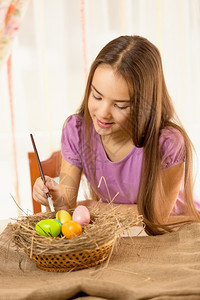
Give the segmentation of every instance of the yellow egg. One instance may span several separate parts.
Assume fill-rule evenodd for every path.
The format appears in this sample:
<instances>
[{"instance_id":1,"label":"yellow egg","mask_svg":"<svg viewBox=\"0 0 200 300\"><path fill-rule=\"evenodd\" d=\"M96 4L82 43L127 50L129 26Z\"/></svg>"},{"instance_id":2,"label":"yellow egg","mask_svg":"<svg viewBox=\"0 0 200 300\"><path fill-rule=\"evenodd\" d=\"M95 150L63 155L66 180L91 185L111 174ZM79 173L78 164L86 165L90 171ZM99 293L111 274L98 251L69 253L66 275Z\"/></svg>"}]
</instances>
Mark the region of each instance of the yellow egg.
<instances>
[{"instance_id":1,"label":"yellow egg","mask_svg":"<svg viewBox=\"0 0 200 300\"><path fill-rule=\"evenodd\" d=\"M56 214L56 219L58 220L63 224L71 220L72 220L72 216L65 210L59 210Z\"/></svg>"}]
</instances>

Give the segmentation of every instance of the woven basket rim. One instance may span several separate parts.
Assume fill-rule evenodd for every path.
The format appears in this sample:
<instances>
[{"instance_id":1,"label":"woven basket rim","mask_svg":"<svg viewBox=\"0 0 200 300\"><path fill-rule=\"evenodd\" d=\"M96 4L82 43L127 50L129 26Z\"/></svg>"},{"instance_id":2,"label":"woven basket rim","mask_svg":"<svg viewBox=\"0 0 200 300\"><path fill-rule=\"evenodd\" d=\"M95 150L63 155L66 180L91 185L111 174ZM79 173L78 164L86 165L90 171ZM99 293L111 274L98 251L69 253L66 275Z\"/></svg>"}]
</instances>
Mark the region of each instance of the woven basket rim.
<instances>
[{"instance_id":1,"label":"woven basket rim","mask_svg":"<svg viewBox=\"0 0 200 300\"><path fill-rule=\"evenodd\" d=\"M59 251L55 253L55 252L50 253L50 252L42 254L37 254L33 253L32 256L42 256L42 257L54 255L56 256L57 255L66 255L70 254L68 255L83 253L83 252L87 252L87 253L95 251L109 245L114 243L115 241L115 237L112 238L107 241L103 241L105 242L93 248L78 250L79 251L75 251L71 250L73 251L59 252ZM32 252L27 250L27 252L26 253L30 255L31 253Z\"/></svg>"}]
</instances>

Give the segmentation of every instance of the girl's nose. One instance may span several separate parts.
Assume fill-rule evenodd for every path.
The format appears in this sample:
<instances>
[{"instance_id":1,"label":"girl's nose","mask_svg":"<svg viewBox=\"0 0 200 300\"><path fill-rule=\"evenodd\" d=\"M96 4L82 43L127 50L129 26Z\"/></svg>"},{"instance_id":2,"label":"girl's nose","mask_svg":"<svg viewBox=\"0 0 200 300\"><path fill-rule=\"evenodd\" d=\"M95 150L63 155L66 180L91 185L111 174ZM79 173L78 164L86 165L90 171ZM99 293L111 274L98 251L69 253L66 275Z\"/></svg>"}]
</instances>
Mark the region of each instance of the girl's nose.
<instances>
[{"instance_id":1,"label":"girl's nose","mask_svg":"<svg viewBox=\"0 0 200 300\"><path fill-rule=\"evenodd\" d=\"M101 117L103 119L109 119L111 116L111 109L109 104L105 102L103 104L101 101L99 109L99 117Z\"/></svg>"}]
</instances>

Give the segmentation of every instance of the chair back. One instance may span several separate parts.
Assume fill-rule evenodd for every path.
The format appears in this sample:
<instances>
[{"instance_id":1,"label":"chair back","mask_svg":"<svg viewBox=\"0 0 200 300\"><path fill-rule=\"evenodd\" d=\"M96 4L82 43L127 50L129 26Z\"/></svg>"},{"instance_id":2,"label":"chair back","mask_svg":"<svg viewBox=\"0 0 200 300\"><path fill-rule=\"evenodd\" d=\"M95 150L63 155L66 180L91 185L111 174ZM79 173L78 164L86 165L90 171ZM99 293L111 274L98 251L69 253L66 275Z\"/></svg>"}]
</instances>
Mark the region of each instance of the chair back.
<instances>
[{"instance_id":1,"label":"chair back","mask_svg":"<svg viewBox=\"0 0 200 300\"><path fill-rule=\"evenodd\" d=\"M54 178L59 177L60 173L61 163L61 151L56 151L47 159L41 162L42 167L44 175L50 176L50 177ZM29 168L30 172L31 190L32 194L33 212L36 213L41 212L41 205L33 199L33 187L36 180L40 175L39 168L37 162L36 157L34 152L28 152Z\"/></svg>"}]
</instances>

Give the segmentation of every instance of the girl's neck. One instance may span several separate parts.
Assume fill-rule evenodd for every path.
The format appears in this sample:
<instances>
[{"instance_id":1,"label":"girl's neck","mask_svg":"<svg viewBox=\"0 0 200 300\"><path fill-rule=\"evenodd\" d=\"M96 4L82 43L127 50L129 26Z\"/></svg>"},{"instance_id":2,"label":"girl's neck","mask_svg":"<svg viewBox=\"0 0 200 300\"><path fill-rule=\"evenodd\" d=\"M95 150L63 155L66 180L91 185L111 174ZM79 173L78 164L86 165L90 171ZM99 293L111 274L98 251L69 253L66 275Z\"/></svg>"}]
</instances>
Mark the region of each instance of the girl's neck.
<instances>
[{"instance_id":1,"label":"girl's neck","mask_svg":"<svg viewBox=\"0 0 200 300\"><path fill-rule=\"evenodd\" d=\"M114 136L108 135L110 136L101 136L101 141L107 156L111 161L116 162L121 160L127 156L130 152L132 149L134 145L132 139L130 138L131 137L126 135L122 136Z\"/></svg>"}]
</instances>

